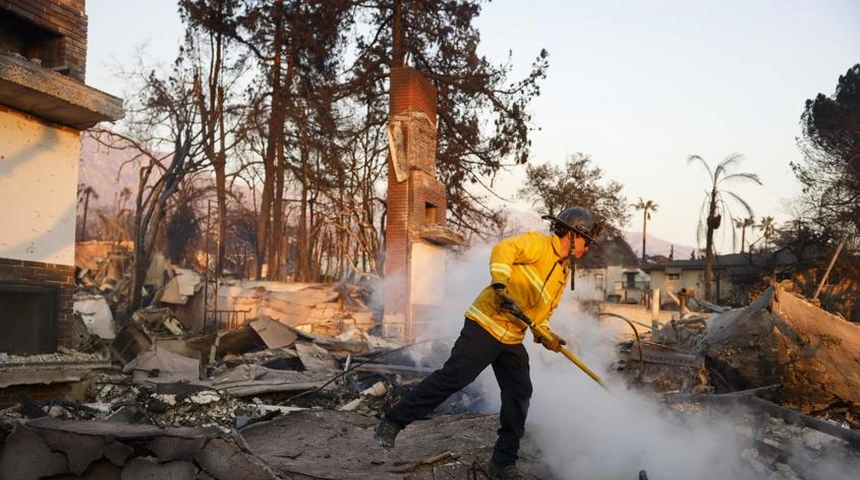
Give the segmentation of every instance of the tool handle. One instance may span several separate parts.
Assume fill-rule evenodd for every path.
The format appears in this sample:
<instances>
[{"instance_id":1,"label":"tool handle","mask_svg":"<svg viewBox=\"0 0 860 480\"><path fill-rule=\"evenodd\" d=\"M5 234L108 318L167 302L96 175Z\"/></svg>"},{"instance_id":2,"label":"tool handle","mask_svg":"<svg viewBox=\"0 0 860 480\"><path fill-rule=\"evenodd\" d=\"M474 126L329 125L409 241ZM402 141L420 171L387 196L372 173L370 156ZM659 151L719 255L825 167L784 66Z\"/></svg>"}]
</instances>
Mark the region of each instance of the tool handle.
<instances>
[{"instance_id":1,"label":"tool handle","mask_svg":"<svg viewBox=\"0 0 860 480\"><path fill-rule=\"evenodd\" d=\"M510 310L510 313L527 325L532 331L532 332L543 340L552 341L553 337L542 325L538 325L521 310L518 309L514 310ZM605 389L608 390L602 379L565 347L562 347L560 352L565 356L591 378Z\"/></svg>"}]
</instances>

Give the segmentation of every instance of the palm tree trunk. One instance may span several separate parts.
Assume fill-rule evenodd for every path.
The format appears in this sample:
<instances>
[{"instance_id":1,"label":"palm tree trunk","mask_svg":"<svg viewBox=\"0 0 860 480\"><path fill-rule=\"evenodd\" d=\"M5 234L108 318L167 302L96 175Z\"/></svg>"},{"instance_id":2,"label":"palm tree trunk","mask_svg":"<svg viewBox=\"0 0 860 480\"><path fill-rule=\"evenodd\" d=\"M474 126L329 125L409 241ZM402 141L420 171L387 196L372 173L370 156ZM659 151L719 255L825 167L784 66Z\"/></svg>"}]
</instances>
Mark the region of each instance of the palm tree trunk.
<instances>
[{"instance_id":1,"label":"palm tree trunk","mask_svg":"<svg viewBox=\"0 0 860 480\"><path fill-rule=\"evenodd\" d=\"M83 218L83 222L81 234L81 241L86 241L87 218L88 216L88 205L90 193L89 191L85 191L84 209Z\"/></svg>"},{"instance_id":2,"label":"palm tree trunk","mask_svg":"<svg viewBox=\"0 0 860 480\"><path fill-rule=\"evenodd\" d=\"M704 276L704 289L705 299L710 302L713 301L712 296L713 263L713 229L708 226L706 241L706 256Z\"/></svg>"}]
</instances>

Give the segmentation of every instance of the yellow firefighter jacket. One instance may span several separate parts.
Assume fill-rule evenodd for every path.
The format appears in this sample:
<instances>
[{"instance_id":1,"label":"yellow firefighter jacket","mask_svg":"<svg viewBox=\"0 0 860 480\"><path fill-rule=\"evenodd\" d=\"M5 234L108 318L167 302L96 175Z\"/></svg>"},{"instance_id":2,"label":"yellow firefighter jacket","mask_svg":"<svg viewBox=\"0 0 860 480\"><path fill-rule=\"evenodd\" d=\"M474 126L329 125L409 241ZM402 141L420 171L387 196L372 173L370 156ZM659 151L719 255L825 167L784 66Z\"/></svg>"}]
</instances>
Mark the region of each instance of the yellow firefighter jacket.
<instances>
[{"instance_id":1,"label":"yellow firefighter jacket","mask_svg":"<svg viewBox=\"0 0 860 480\"><path fill-rule=\"evenodd\" d=\"M500 283L506 285L510 296L536 324L548 324L552 313L559 303L568 278L568 258L560 256L561 245L558 236L533 232L528 232L523 234L505 239L495 245L490 256L491 285L483 289L466 312L465 316L475 321L502 343L509 344L521 343L525 337L526 327L514 317L499 311L499 300L491 284Z\"/></svg>"}]
</instances>

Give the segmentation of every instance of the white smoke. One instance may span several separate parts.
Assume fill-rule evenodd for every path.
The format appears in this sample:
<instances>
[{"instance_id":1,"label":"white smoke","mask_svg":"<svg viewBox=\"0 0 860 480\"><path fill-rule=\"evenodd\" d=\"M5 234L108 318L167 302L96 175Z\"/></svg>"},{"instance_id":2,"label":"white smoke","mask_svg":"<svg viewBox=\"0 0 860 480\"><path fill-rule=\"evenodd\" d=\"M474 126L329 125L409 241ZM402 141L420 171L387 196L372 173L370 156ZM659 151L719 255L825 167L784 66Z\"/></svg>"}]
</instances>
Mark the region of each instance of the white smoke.
<instances>
[{"instance_id":1,"label":"white smoke","mask_svg":"<svg viewBox=\"0 0 860 480\"><path fill-rule=\"evenodd\" d=\"M646 470L650 479L681 480L736 478L726 474L735 468L730 466L740 458L742 445L737 446L731 425L699 423L695 420L682 423L667 415L666 409L647 397L627 390L621 385L613 383L612 373L605 371L615 356L611 331L618 328L607 325L606 334L602 335L593 318L580 314L575 317L570 327L577 342L579 358L602 378L610 390L605 390L563 356L544 350L532 354L532 378L535 392L531 406L527 430L538 446L542 459L559 479L632 479L641 470Z\"/></svg>"},{"instance_id":2,"label":"white smoke","mask_svg":"<svg viewBox=\"0 0 860 480\"><path fill-rule=\"evenodd\" d=\"M409 352L416 364L436 367L440 367L448 357L452 346L464 324L466 311L480 291L490 283L489 258L492 244L477 245L455 258L449 252L445 292L445 303L439 306L439 312L433 322L421 325L416 332L416 341L431 340L433 342L420 344L410 348ZM499 411L499 390L491 368L487 368L468 388L481 393L481 401L477 408L486 412Z\"/></svg>"}]
</instances>

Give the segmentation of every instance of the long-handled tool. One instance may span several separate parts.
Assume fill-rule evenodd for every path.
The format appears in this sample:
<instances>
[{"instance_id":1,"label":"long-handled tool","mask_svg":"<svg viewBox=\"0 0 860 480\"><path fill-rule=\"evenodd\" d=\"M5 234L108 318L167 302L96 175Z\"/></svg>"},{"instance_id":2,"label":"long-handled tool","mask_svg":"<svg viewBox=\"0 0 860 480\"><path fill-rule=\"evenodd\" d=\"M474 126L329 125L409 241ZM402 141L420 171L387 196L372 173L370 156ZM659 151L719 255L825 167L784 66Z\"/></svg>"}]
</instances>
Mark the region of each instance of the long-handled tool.
<instances>
[{"instance_id":1,"label":"long-handled tool","mask_svg":"<svg viewBox=\"0 0 860 480\"><path fill-rule=\"evenodd\" d=\"M523 322L532 330L533 334L547 341L553 341L553 337L551 333L541 325L535 324L519 307L509 309L504 310L511 314ZM609 390L598 375L594 372L565 347L561 347L560 352L596 382L608 391Z\"/></svg>"}]
</instances>

